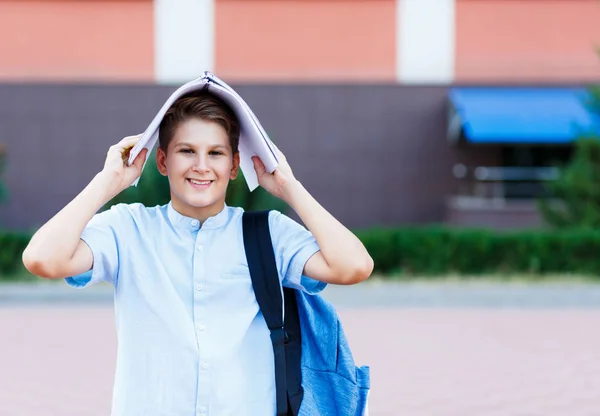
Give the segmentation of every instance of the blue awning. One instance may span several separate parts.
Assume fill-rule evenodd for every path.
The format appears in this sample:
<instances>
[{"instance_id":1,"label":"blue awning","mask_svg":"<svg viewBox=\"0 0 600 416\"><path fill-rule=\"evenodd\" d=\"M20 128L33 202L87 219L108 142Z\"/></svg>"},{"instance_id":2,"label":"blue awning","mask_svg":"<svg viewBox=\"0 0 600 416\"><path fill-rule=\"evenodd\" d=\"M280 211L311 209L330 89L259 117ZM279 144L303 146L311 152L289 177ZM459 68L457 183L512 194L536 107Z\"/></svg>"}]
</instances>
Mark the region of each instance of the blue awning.
<instances>
[{"instance_id":1,"label":"blue awning","mask_svg":"<svg viewBox=\"0 0 600 416\"><path fill-rule=\"evenodd\" d=\"M449 96L453 110L450 121L450 130L458 131L459 126L468 141L475 143L568 143L583 135L592 134L600 134L600 118L588 106L589 93L584 88L553 88L517 87L513 88L499 87L486 88L478 87L451 88Z\"/></svg>"}]
</instances>

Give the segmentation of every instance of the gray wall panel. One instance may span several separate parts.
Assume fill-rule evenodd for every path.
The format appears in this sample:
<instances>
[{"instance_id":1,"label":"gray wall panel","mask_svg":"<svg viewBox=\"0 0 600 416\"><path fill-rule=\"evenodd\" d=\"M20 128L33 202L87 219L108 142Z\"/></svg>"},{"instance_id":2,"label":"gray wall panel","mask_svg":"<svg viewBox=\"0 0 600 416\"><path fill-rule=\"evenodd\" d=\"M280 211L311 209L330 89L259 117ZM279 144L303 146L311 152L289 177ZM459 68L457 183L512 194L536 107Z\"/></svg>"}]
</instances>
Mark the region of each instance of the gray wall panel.
<instances>
[{"instance_id":1,"label":"gray wall panel","mask_svg":"<svg viewBox=\"0 0 600 416\"><path fill-rule=\"evenodd\" d=\"M447 87L412 87L393 85L243 85L235 87L251 106L273 139L286 154L297 176L322 204L348 226L355 227L409 223L442 222L445 215L445 201L457 185L451 175L451 167L457 161L494 164L498 156L497 150L454 147L445 140ZM0 207L0 223L11 228L35 227L47 220L79 192L102 167L107 148L123 137L143 130L174 88L164 86L96 85L0 85L0 143L7 145L8 163L5 177L10 193L10 203Z\"/></svg>"}]
</instances>

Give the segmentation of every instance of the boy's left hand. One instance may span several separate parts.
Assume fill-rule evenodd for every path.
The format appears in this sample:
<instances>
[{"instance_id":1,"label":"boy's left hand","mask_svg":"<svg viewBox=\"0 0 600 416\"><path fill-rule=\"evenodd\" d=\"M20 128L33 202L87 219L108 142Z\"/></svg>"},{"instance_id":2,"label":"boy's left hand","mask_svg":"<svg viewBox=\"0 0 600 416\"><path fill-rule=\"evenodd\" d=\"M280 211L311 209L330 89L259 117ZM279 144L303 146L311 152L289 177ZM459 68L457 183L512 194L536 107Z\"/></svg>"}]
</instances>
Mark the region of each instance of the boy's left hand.
<instances>
[{"instance_id":1,"label":"boy's left hand","mask_svg":"<svg viewBox=\"0 0 600 416\"><path fill-rule=\"evenodd\" d=\"M285 201L289 190L297 183L291 168L282 152L276 147L277 158L279 162L277 167L273 173L267 172L265 166L258 156L253 156L252 158L257 176L259 185L269 192L271 194Z\"/></svg>"}]
</instances>

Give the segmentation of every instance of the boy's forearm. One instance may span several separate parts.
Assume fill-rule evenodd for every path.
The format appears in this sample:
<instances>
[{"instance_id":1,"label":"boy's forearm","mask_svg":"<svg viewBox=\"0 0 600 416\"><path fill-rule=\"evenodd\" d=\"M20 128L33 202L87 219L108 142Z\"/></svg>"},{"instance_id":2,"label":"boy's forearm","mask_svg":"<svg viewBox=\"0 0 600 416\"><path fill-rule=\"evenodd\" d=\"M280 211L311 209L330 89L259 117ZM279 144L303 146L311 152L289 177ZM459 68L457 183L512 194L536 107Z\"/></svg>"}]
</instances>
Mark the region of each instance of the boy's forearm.
<instances>
[{"instance_id":1,"label":"boy's forearm","mask_svg":"<svg viewBox=\"0 0 600 416\"><path fill-rule=\"evenodd\" d=\"M300 182L296 181L286 188L284 200L298 215L317 241L324 259L330 268L343 275L357 269L364 269L366 264L373 262L361 241L313 198Z\"/></svg>"},{"instance_id":2,"label":"boy's forearm","mask_svg":"<svg viewBox=\"0 0 600 416\"><path fill-rule=\"evenodd\" d=\"M110 190L111 178L105 174L101 173L95 176L86 188L35 233L24 252L24 258L30 257L43 262L61 262L69 260L73 255L78 245L82 231L97 211L114 196Z\"/></svg>"}]
</instances>

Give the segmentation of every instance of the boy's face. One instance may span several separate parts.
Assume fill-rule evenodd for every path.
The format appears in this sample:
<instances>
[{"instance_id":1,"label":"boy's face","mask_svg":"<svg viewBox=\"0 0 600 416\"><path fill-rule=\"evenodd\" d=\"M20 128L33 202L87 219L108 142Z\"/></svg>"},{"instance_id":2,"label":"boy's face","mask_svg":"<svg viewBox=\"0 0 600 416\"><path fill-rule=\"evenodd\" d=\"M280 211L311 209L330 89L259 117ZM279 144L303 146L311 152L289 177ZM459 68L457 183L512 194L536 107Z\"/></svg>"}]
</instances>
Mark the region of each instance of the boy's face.
<instances>
[{"instance_id":1,"label":"boy's face","mask_svg":"<svg viewBox=\"0 0 600 416\"><path fill-rule=\"evenodd\" d=\"M233 155L228 136L224 128L217 123L198 119L192 119L182 123L178 126L166 152L159 148L156 155L158 169L160 173L168 177L170 185L172 203L174 208L183 215L204 220L219 213L223 209L228 183L237 177L239 166L239 153Z\"/></svg>"}]
</instances>

